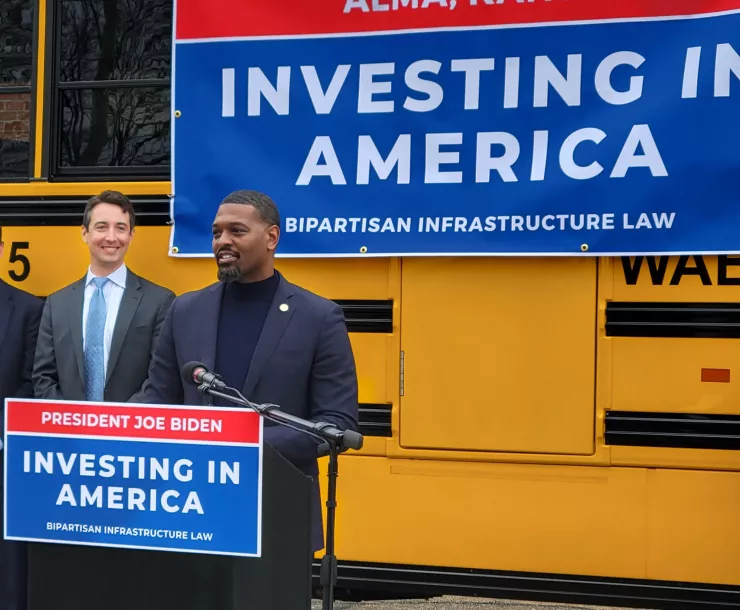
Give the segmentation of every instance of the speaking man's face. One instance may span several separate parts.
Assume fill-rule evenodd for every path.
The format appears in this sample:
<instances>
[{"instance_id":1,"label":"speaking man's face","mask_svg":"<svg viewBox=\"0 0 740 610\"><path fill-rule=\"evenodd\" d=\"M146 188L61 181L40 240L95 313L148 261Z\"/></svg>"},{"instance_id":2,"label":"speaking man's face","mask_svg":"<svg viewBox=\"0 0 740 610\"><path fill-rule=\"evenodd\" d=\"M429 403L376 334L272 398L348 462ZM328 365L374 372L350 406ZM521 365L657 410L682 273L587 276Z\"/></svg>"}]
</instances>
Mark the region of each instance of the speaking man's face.
<instances>
[{"instance_id":1,"label":"speaking man's face","mask_svg":"<svg viewBox=\"0 0 740 610\"><path fill-rule=\"evenodd\" d=\"M220 206L212 226L213 238L212 247L217 263L219 280L227 282L236 281L246 282L264 279L272 274L272 259L279 237L279 227L265 223L252 205L232 203L225 203Z\"/></svg>"}]
</instances>

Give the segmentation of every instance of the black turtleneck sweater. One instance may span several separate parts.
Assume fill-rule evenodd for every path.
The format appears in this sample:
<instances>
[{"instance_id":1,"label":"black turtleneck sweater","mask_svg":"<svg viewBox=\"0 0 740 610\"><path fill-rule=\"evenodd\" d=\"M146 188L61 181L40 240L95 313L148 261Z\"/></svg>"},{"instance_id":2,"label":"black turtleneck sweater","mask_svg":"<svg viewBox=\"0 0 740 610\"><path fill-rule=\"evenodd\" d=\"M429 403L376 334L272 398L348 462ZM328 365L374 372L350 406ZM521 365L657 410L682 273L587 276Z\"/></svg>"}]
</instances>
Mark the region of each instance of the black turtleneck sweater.
<instances>
[{"instance_id":1,"label":"black turtleneck sweater","mask_svg":"<svg viewBox=\"0 0 740 610\"><path fill-rule=\"evenodd\" d=\"M269 278L261 281L248 283L230 282L224 288L218 325L215 368L226 384L241 391L244 385L252 357L277 287L279 277L275 274Z\"/></svg>"}]
</instances>

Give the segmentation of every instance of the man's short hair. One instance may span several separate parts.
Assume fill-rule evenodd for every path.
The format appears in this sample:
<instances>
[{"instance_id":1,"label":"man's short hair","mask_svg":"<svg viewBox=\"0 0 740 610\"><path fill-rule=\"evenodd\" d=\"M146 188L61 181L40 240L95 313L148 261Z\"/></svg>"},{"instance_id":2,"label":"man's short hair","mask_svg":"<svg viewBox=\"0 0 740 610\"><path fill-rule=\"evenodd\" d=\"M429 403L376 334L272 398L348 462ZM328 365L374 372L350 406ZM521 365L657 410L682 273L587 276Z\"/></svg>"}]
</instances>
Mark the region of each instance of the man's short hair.
<instances>
[{"instance_id":1,"label":"man's short hair","mask_svg":"<svg viewBox=\"0 0 740 610\"><path fill-rule=\"evenodd\" d=\"M130 230L133 230L135 226L135 214L133 206L129 199L124 195L118 191L112 190L106 190L98 195L92 197L88 200L83 216L83 225L88 231L91 217L92 211L99 204L104 203L116 205L129 215L130 223Z\"/></svg>"},{"instance_id":2,"label":"man's short hair","mask_svg":"<svg viewBox=\"0 0 740 610\"><path fill-rule=\"evenodd\" d=\"M275 203L270 197L265 194L255 190L238 190L229 194L222 200L221 204L232 203L250 205L256 209L262 221L269 226L274 225L280 226L280 217L279 212Z\"/></svg>"}]
</instances>

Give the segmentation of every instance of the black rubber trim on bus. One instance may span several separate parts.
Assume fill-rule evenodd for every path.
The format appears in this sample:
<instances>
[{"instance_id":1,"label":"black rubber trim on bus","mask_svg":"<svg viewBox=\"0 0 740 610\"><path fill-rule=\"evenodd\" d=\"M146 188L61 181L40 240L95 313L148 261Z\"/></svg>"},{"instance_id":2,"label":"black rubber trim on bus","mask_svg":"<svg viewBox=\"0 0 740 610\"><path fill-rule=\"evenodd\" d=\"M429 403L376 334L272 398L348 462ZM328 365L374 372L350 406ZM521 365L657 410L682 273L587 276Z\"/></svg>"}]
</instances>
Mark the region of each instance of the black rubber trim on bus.
<instances>
[{"instance_id":1,"label":"black rubber trim on bus","mask_svg":"<svg viewBox=\"0 0 740 610\"><path fill-rule=\"evenodd\" d=\"M740 303L662 302L606 302L606 335L613 337L689 338L740 338Z\"/></svg>"},{"instance_id":2,"label":"black rubber trim on bus","mask_svg":"<svg viewBox=\"0 0 740 610\"><path fill-rule=\"evenodd\" d=\"M484 598L556 603L655 609L660 610L685 610L736 609L740 607L740 587L666 581L607 578L603 577L494 571L458 568L442 568L430 566L369 563L338 561L337 599L359 601L363 600L411 598L428 599L441 595L476 596ZM319 595L319 561L314 561L312 570L315 595Z\"/></svg>"},{"instance_id":3,"label":"black rubber trim on bus","mask_svg":"<svg viewBox=\"0 0 740 610\"><path fill-rule=\"evenodd\" d=\"M613 411L607 411L605 415L605 441L607 445L646 447L729 450L740 451L740 415L714 415L683 413L668 413Z\"/></svg>"},{"instance_id":4,"label":"black rubber trim on bus","mask_svg":"<svg viewBox=\"0 0 740 610\"><path fill-rule=\"evenodd\" d=\"M393 333L392 309L392 301L345 300L334 301L342 307L348 332L353 333Z\"/></svg>"},{"instance_id":5,"label":"black rubber trim on bus","mask_svg":"<svg viewBox=\"0 0 740 610\"><path fill-rule=\"evenodd\" d=\"M80 226L87 200L98 193L91 192L87 197L76 196L22 197L0 197L0 226ZM154 196L128 196L134 207L137 226L164 226L170 224L170 200L168 196L158 195Z\"/></svg>"},{"instance_id":6,"label":"black rubber trim on bus","mask_svg":"<svg viewBox=\"0 0 740 610\"><path fill-rule=\"evenodd\" d=\"M393 300L360 300L344 299L334 301L342 308L348 333L393 333ZM8 223L0 222L0 226L21 226ZM40 226L41 222L35 222L33 226ZM139 219L137 214L137 224Z\"/></svg>"},{"instance_id":7,"label":"black rubber trim on bus","mask_svg":"<svg viewBox=\"0 0 740 610\"><path fill-rule=\"evenodd\" d=\"M348 331L355 333L393 333L393 300L355 300L345 299L334 301L342 307Z\"/></svg>"},{"instance_id":8,"label":"black rubber trim on bus","mask_svg":"<svg viewBox=\"0 0 740 610\"><path fill-rule=\"evenodd\" d=\"M391 437L392 433L391 420L392 404L360 403L358 417L359 431L363 436L370 437Z\"/></svg>"}]
</instances>

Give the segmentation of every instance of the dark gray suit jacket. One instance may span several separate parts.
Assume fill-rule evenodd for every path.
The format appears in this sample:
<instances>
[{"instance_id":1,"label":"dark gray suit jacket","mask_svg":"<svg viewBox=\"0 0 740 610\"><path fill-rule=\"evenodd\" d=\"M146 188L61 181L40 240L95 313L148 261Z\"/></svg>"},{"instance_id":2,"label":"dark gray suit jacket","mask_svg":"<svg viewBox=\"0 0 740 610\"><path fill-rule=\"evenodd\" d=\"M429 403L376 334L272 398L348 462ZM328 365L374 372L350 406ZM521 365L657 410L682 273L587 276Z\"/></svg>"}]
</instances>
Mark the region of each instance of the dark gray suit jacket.
<instances>
[{"instance_id":1,"label":"dark gray suit jacket","mask_svg":"<svg viewBox=\"0 0 740 610\"><path fill-rule=\"evenodd\" d=\"M251 361L242 394L253 402L279 404L282 411L305 419L328 422L342 429L358 430L358 385L355 362L342 310L337 304L290 283L278 273L278 286ZM180 368L190 361L200 361L212 371L215 364L219 316L224 284L217 283L201 290L184 294L176 299L165 322L144 389L142 403L202 405L207 403L193 384L184 384ZM265 420L263 439L305 474L311 476L314 482L313 542L315 551L323 547L323 532L318 481L317 441L300 432Z\"/></svg>"},{"instance_id":2,"label":"dark gray suit jacket","mask_svg":"<svg viewBox=\"0 0 740 610\"><path fill-rule=\"evenodd\" d=\"M138 276L128 269L126 284L117 316L108 362L104 400L110 402L127 402L141 390L147 376L147 372L163 322L175 297L173 292ZM85 282L84 278L50 295L46 300L41 320L33 370L33 382L35 397L40 399L73 400L85 400L82 322Z\"/></svg>"}]
</instances>

